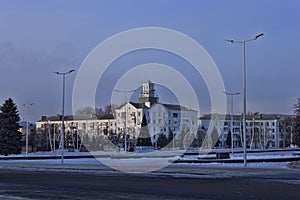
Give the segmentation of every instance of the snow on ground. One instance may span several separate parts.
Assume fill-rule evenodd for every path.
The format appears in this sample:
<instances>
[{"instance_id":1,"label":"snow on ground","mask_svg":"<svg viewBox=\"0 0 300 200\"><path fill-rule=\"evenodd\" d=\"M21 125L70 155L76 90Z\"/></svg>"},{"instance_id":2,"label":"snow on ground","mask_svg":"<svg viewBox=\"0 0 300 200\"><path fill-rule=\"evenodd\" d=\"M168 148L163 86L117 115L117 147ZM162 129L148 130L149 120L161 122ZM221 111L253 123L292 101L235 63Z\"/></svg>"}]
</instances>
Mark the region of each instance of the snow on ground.
<instances>
[{"instance_id":1,"label":"snow on ground","mask_svg":"<svg viewBox=\"0 0 300 200\"><path fill-rule=\"evenodd\" d=\"M168 176L177 177L200 178L219 178L242 177L280 177L284 176L286 180L294 180L294 184L299 184L300 170L288 169L286 166L288 162L274 162L248 163L246 169L243 163L179 163L173 164L168 162L169 158L145 158L132 159L134 158L126 159L113 159L109 157L98 159L94 158L68 159L64 159L64 164L62 164L60 159L22 160L0 160L0 169L9 170L13 169L17 170L40 171L49 171L75 173L101 174L104 175L123 175L124 173L137 173L144 176Z\"/></svg>"},{"instance_id":2,"label":"snow on ground","mask_svg":"<svg viewBox=\"0 0 300 200\"><path fill-rule=\"evenodd\" d=\"M91 158L82 158L80 159L64 159L65 166L79 166L79 168L85 167L91 165L95 166L99 165L104 164L108 166L112 166L115 169L122 171L137 171L141 172L152 171L159 168L161 166L167 166L173 164L169 162L169 158L147 158L131 159L133 158L127 159L119 159L103 158L99 159ZM40 159L42 160L6 160L0 161L0 167L7 163L20 165L23 164L27 164L40 167L58 166L61 166L61 159L44 159L46 160ZM177 163L173 165L182 166L201 166L205 167L228 168L243 168L245 164L241 163L222 163L212 162L210 163ZM247 163L247 168L286 168L287 162L261 162L259 163Z\"/></svg>"},{"instance_id":3,"label":"snow on ground","mask_svg":"<svg viewBox=\"0 0 300 200\"><path fill-rule=\"evenodd\" d=\"M158 150L149 152L134 152L114 151L105 151L85 152L70 152L67 150L65 150L64 153L65 156L83 156L87 155L100 156L133 156L140 157L144 156L148 157L155 156L159 157L160 156L168 156L172 157L178 155L178 156L183 154L185 150L181 150L159 151ZM60 156L62 151L58 150L56 151L52 152L42 152L28 153L28 157L34 157L53 156ZM0 155L0 157L26 157L26 155L24 152L21 154L13 155L13 154L8 156Z\"/></svg>"},{"instance_id":4,"label":"snow on ground","mask_svg":"<svg viewBox=\"0 0 300 200\"><path fill-rule=\"evenodd\" d=\"M281 158L285 158L300 157L299 151L282 151L278 152L262 152L256 153L250 152L252 153L247 153L247 159L251 160L252 159L264 159ZM194 155L188 155L181 158L179 159L184 160L195 160L205 158L216 158L216 155L214 154L209 154L204 156ZM242 153L231 153L230 155L230 159L233 160L243 160L244 156L244 154Z\"/></svg>"},{"instance_id":5,"label":"snow on ground","mask_svg":"<svg viewBox=\"0 0 300 200\"><path fill-rule=\"evenodd\" d=\"M190 164L181 163L175 164L178 165L186 166L190 165L207 167L222 168L244 168L244 163L222 163L212 162L210 163L188 163ZM247 168L285 168L288 162L260 162L258 163L247 163Z\"/></svg>"},{"instance_id":6,"label":"snow on ground","mask_svg":"<svg viewBox=\"0 0 300 200\"><path fill-rule=\"evenodd\" d=\"M66 169L71 167L73 171L76 167L79 169L98 169L106 165L116 170L128 172L148 172L160 169L168 166L173 163L168 162L175 159L187 160L198 160L200 155L186 155L182 157L178 157L184 152L181 150L176 150L174 151L155 151L151 153L131 153L111 151L87 152L65 152L64 155L67 156L104 155L104 157L98 158L86 158L64 159L64 165L61 165L61 160L59 157L62 152L45 152L29 153L28 157L40 157L41 159L37 160L24 159L20 160L0 160L0 168L10 166L17 167L30 168L31 165L36 168L61 168ZM255 152L247 153L247 160L256 159L285 158L296 157L300 158L299 151L283 151L275 152L269 151L271 152ZM199 163L195 164L191 163L187 164L181 163L174 164L173 165L185 167L189 166L202 167L227 168L244 168L244 163L217 163L212 161L211 163ZM259 163L248 163L248 168L286 168L287 162L261 162ZM243 160L243 152L230 154L230 160ZM42 159L45 156L58 156L58 159ZM8 157L26 157L25 153L20 155L13 155ZM215 158L216 154L208 154L205 158Z\"/></svg>"}]
</instances>

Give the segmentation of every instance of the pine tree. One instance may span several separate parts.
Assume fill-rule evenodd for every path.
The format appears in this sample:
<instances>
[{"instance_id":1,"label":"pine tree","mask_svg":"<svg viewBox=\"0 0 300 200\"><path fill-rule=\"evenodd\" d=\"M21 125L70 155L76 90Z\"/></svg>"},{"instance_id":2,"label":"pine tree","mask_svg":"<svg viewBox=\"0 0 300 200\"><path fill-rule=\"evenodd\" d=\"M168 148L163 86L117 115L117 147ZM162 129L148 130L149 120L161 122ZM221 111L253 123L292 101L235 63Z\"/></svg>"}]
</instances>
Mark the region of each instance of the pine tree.
<instances>
[{"instance_id":1,"label":"pine tree","mask_svg":"<svg viewBox=\"0 0 300 200\"><path fill-rule=\"evenodd\" d=\"M211 139L212 145L211 143L212 146L210 147L218 147L220 143L219 138L219 134L217 129L215 128L217 127L214 127L212 132L211 135Z\"/></svg>"},{"instance_id":2,"label":"pine tree","mask_svg":"<svg viewBox=\"0 0 300 200\"><path fill-rule=\"evenodd\" d=\"M231 146L232 140L231 142L232 138L231 140L232 136L230 129L227 135L226 141L226 145L227 147L231 147Z\"/></svg>"},{"instance_id":3,"label":"pine tree","mask_svg":"<svg viewBox=\"0 0 300 200\"><path fill-rule=\"evenodd\" d=\"M152 144L148 128L148 126L145 114L144 113L142 120L141 128L139 136L137 140L137 142L136 146L152 146Z\"/></svg>"},{"instance_id":4,"label":"pine tree","mask_svg":"<svg viewBox=\"0 0 300 200\"><path fill-rule=\"evenodd\" d=\"M205 139L206 135L206 131L204 127L203 127L199 129L198 128L196 135L196 136L193 141L192 146L196 148L200 148L202 146L203 142Z\"/></svg>"},{"instance_id":5,"label":"pine tree","mask_svg":"<svg viewBox=\"0 0 300 200\"><path fill-rule=\"evenodd\" d=\"M21 152L21 144L22 146L21 138L22 138L21 134L18 130L19 128L18 121L20 120L18 111L17 106L16 106L11 98L10 98L6 100L0 108L1 113L0 114L0 154L2 155L15 154L20 154Z\"/></svg>"},{"instance_id":6,"label":"pine tree","mask_svg":"<svg viewBox=\"0 0 300 200\"><path fill-rule=\"evenodd\" d=\"M158 149L160 149L164 147L168 144L168 140L166 136L164 135L166 134L160 133L157 140L157 145Z\"/></svg>"},{"instance_id":7,"label":"pine tree","mask_svg":"<svg viewBox=\"0 0 300 200\"><path fill-rule=\"evenodd\" d=\"M173 139L174 136L172 131L169 127L168 137L167 140L168 138L168 143L171 143Z\"/></svg>"}]
</instances>

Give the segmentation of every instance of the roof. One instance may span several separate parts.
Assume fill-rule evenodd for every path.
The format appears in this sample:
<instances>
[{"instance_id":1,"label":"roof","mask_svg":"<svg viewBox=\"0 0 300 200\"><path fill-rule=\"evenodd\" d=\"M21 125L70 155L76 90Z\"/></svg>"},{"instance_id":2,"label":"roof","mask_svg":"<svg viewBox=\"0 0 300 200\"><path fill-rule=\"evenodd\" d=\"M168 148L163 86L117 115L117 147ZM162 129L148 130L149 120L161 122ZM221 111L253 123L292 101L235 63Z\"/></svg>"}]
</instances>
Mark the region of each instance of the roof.
<instances>
[{"instance_id":1,"label":"roof","mask_svg":"<svg viewBox=\"0 0 300 200\"><path fill-rule=\"evenodd\" d=\"M189 109L183 106L174 104L168 104L156 103L151 106L156 105L156 104L165 106L167 109L172 110L188 111L193 111L197 112L195 110ZM147 109L149 108L145 106L144 103L140 103L128 102L137 109ZM116 109L120 109L126 104L128 103L125 103L123 104L119 107Z\"/></svg>"},{"instance_id":2,"label":"roof","mask_svg":"<svg viewBox=\"0 0 300 200\"><path fill-rule=\"evenodd\" d=\"M130 104L136 108L137 109L141 109L145 108L144 103L140 103L128 102ZM127 104L128 103L123 103L122 105L117 108L117 110L121 109L123 106Z\"/></svg>"},{"instance_id":3,"label":"roof","mask_svg":"<svg viewBox=\"0 0 300 200\"><path fill-rule=\"evenodd\" d=\"M172 104L161 104L170 110L174 110L187 111L191 111L191 110L186 108L186 107L180 105Z\"/></svg>"},{"instance_id":4,"label":"roof","mask_svg":"<svg viewBox=\"0 0 300 200\"><path fill-rule=\"evenodd\" d=\"M142 103L140 103L128 102L136 108L139 109L145 108L144 104Z\"/></svg>"}]
</instances>

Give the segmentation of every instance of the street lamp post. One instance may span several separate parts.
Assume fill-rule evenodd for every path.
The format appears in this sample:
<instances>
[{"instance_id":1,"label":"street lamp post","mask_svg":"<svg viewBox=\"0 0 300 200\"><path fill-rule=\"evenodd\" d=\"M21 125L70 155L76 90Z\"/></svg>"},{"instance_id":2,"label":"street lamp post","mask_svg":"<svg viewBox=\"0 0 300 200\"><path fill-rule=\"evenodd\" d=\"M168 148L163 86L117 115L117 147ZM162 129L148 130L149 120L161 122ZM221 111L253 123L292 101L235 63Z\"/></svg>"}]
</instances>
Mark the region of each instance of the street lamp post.
<instances>
[{"instance_id":1,"label":"street lamp post","mask_svg":"<svg viewBox=\"0 0 300 200\"><path fill-rule=\"evenodd\" d=\"M239 41L231 40L225 40L233 44L238 43L242 44L242 49L243 75L243 126L244 150L244 167L247 167L247 158L246 141L246 69L245 52L245 44L252 41L256 40L260 37L264 35L265 34L261 33L250 39L246 40Z\"/></svg>"},{"instance_id":2,"label":"street lamp post","mask_svg":"<svg viewBox=\"0 0 300 200\"><path fill-rule=\"evenodd\" d=\"M31 105L32 107L33 103L26 103L28 104L23 104L23 106L27 107L27 112L26 127L26 140L25 138L26 142L26 148L25 146L26 150L26 158L28 155L28 142L29 128L29 120L28 122L29 118L29 109Z\"/></svg>"},{"instance_id":3,"label":"street lamp post","mask_svg":"<svg viewBox=\"0 0 300 200\"><path fill-rule=\"evenodd\" d=\"M62 126L61 143L61 151L62 149L61 156L61 162L63 165L64 161L64 138L65 132L64 117L64 113L65 91L65 77L66 75L71 73L75 71L76 70L70 70L67 72L53 72L58 75L62 75L63 79L63 83L62 98Z\"/></svg>"},{"instance_id":4,"label":"street lamp post","mask_svg":"<svg viewBox=\"0 0 300 200\"><path fill-rule=\"evenodd\" d=\"M127 151L127 135L126 131L127 125L127 104L126 106L127 100L126 95L127 93L131 93L135 91L136 90L119 90L115 89L117 90L112 90L116 92L123 93L124 95L125 111L125 116L124 131L124 149L126 153Z\"/></svg>"},{"instance_id":5,"label":"street lamp post","mask_svg":"<svg viewBox=\"0 0 300 200\"><path fill-rule=\"evenodd\" d=\"M225 92L227 91L223 92L226 94L224 95L230 95L231 97L231 121L230 125L231 137L231 144L232 154L233 152L233 97L234 95L238 95L241 93L237 92Z\"/></svg>"}]
</instances>

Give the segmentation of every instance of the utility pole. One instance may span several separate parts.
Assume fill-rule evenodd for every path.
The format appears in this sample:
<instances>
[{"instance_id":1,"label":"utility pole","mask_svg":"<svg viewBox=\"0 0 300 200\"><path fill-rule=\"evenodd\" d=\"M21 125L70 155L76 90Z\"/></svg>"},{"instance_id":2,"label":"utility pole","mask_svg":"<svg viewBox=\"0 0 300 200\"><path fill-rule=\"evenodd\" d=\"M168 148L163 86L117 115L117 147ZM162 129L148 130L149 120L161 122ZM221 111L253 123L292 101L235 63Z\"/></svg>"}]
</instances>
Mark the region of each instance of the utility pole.
<instances>
[{"instance_id":1,"label":"utility pole","mask_svg":"<svg viewBox=\"0 0 300 200\"><path fill-rule=\"evenodd\" d=\"M62 126L61 143L61 162L63 165L64 161L64 137L65 133L64 116L65 99L65 77L66 75L71 73L75 71L76 70L70 70L67 72L53 72L58 75L62 75L63 79L63 83L62 96Z\"/></svg>"},{"instance_id":2,"label":"utility pole","mask_svg":"<svg viewBox=\"0 0 300 200\"><path fill-rule=\"evenodd\" d=\"M230 124L231 136L231 145L232 155L233 153L233 135L234 137L233 128L233 104L234 106L233 101L233 97L234 95L238 95L241 93L237 92L225 92L227 91L224 92L226 96L227 95L231 96L231 115L230 113L231 117L231 124L230 122L231 126Z\"/></svg>"},{"instance_id":3,"label":"utility pole","mask_svg":"<svg viewBox=\"0 0 300 200\"><path fill-rule=\"evenodd\" d=\"M245 53L246 47L245 49L245 44L252 41L256 40L265 34L261 33L250 39L246 40L239 41L231 40L225 40L233 44L238 43L242 44L242 54L243 72L243 130L244 142L244 167L247 167L247 159L246 134L246 66Z\"/></svg>"},{"instance_id":4,"label":"utility pole","mask_svg":"<svg viewBox=\"0 0 300 200\"><path fill-rule=\"evenodd\" d=\"M26 126L26 140L25 138L26 142L26 148L25 146L26 150L26 158L28 155L28 142L29 128L29 120L28 122L29 118L29 109L31 105L32 107L33 103L27 103L22 105L25 107L27 107L27 111Z\"/></svg>"},{"instance_id":5,"label":"utility pole","mask_svg":"<svg viewBox=\"0 0 300 200\"><path fill-rule=\"evenodd\" d=\"M124 94L125 112L124 130L124 149L126 153L127 151L127 135L126 131L127 125L127 103L130 101L127 101L126 95L127 93L131 93L135 91L136 90L119 90L115 89L117 90L112 90L116 92L122 93Z\"/></svg>"}]
</instances>

